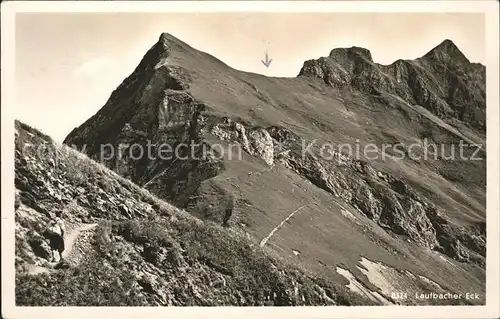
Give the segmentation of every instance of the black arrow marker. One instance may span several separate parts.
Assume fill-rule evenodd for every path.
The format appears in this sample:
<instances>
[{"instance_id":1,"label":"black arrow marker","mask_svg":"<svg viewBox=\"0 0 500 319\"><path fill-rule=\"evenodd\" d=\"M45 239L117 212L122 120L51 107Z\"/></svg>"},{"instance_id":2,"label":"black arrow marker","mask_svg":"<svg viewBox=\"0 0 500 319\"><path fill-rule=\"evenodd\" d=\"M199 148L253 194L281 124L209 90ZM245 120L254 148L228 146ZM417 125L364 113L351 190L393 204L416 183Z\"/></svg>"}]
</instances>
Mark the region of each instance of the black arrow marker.
<instances>
[{"instance_id":1,"label":"black arrow marker","mask_svg":"<svg viewBox=\"0 0 500 319\"><path fill-rule=\"evenodd\" d=\"M272 59L269 59L268 55L267 51L265 57L266 57L265 61L263 60L260 61L267 67L269 67L272 61Z\"/></svg>"}]
</instances>

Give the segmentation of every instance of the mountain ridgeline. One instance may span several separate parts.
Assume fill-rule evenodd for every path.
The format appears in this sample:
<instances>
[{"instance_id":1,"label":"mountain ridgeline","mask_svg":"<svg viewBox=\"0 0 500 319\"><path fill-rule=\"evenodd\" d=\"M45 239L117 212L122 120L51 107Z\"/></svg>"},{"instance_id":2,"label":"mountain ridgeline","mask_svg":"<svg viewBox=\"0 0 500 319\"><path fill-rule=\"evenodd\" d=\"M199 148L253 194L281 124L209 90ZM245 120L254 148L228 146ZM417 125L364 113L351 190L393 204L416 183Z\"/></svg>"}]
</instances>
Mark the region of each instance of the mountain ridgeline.
<instances>
[{"instance_id":1,"label":"mountain ridgeline","mask_svg":"<svg viewBox=\"0 0 500 319\"><path fill-rule=\"evenodd\" d=\"M345 49L335 49L331 51L328 57L307 61L301 70L299 76L307 76L320 79L328 85L340 88L350 86L368 94L380 95L389 94L396 95L411 104L416 104L424 107L439 117L449 121L458 120L483 133L485 132L486 117L485 74L485 67L480 64L470 62L455 45L452 41L446 40L419 59L413 60L399 60L387 66L374 63L368 50L356 47Z\"/></svg>"}]
</instances>

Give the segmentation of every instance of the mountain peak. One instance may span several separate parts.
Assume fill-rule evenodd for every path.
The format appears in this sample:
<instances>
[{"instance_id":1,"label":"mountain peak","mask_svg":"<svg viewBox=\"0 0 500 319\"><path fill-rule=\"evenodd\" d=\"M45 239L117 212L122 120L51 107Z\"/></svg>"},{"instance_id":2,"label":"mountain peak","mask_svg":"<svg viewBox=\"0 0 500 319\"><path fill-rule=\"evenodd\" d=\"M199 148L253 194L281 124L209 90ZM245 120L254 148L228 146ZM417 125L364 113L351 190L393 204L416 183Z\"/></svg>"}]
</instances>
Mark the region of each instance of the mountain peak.
<instances>
[{"instance_id":1,"label":"mountain peak","mask_svg":"<svg viewBox=\"0 0 500 319\"><path fill-rule=\"evenodd\" d=\"M183 44L183 42L171 34L166 32L162 32L157 43L166 48L168 48L172 46L172 44L178 44L176 45Z\"/></svg>"},{"instance_id":2,"label":"mountain peak","mask_svg":"<svg viewBox=\"0 0 500 319\"><path fill-rule=\"evenodd\" d=\"M446 39L426 54L425 53L424 58L429 58L434 60L443 61L453 61L463 63L471 63L467 58L455 44L452 40Z\"/></svg>"},{"instance_id":3,"label":"mountain peak","mask_svg":"<svg viewBox=\"0 0 500 319\"><path fill-rule=\"evenodd\" d=\"M453 41L449 39L445 39L438 45L433 49L444 51L460 51Z\"/></svg>"},{"instance_id":4,"label":"mountain peak","mask_svg":"<svg viewBox=\"0 0 500 319\"><path fill-rule=\"evenodd\" d=\"M371 53L369 50L361 47L353 46L348 48L336 48L331 50L327 58L324 57L317 60L309 60L305 62L298 75L299 76L304 76L302 75L324 78L325 74L329 74L331 77L327 82L332 85L337 86L342 86L348 83L355 72L355 69L360 70L373 65L373 61Z\"/></svg>"},{"instance_id":5,"label":"mountain peak","mask_svg":"<svg viewBox=\"0 0 500 319\"><path fill-rule=\"evenodd\" d=\"M185 53L194 49L184 42L178 38L171 34L166 32L162 32L160 36L158 41L156 45L168 51L175 51Z\"/></svg>"},{"instance_id":6,"label":"mountain peak","mask_svg":"<svg viewBox=\"0 0 500 319\"><path fill-rule=\"evenodd\" d=\"M180 41L180 40L171 34L167 32L162 32L159 38L159 40L163 42L166 41Z\"/></svg>"},{"instance_id":7,"label":"mountain peak","mask_svg":"<svg viewBox=\"0 0 500 319\"><path fill-rule=\"evenodd\" d=\"M352 58L354 56L360 56L370 61L371 62L373 62L372 56L370 51L368 49L360 47L354 46L353 46L349 48L336 48L330 51L329 57L335 60L343 60L348 58Z\"/></svg>"}]
</instances>

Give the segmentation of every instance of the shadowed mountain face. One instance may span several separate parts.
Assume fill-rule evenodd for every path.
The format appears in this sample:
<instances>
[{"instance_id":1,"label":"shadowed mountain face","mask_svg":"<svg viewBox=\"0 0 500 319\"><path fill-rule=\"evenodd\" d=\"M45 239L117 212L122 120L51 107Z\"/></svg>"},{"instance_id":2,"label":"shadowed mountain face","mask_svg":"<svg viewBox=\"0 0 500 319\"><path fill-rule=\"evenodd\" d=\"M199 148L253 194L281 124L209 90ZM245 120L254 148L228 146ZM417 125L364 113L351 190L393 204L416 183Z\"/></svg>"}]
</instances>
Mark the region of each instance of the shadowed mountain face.
<instances>
[{"instance_id":1,"label":"shadowed mountain face","mask_svg":"<svg viewBox=\"0 0 500 319\"><path fill-rule=\"evenodd\" d=\"M479 303L484 302L485 276L485 146L485 67L469 61L451 41L447 40L420 58L412 61L399 60L387 66L374 63L368 50L356 47L332 50L328 57L306 61L297 78L273 78L234 70L212 56L197 50L168 34L162 34L134 71L112 94L101 110L69 134L64 143L85 151L88 156L155 194L207 222L212 221L233 232L246 236L267 253L297 265L311 274L339 282L349 278L368 290L369 299L384 303L391 302L390 294L403 282L421 292L424 279L444 291L460 293L471 289L480 293ZM374 279L379 270L385 268L383 276L392 286L383 285Z\"/></svg>"}]
</instances>

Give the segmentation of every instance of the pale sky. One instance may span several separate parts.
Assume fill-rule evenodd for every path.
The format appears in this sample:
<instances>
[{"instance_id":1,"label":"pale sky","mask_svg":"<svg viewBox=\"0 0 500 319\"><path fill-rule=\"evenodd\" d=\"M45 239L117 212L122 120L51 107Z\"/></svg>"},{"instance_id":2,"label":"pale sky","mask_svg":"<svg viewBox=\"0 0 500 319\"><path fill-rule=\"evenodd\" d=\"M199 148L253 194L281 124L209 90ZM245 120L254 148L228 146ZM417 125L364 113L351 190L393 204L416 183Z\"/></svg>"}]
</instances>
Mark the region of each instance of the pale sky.
<instances>
[{"instance_id":1,"label":"pale sky","mask_svg":"<svg viewBox=\"0 0 500 319\"><path fill-rule=\"evenodd\" d=\"M451 39L471 61L485 63L485 35L484 18L482 14L416 13L35 13L23 13L16 16L16 71L16 118L41 130L60 142L68 133L98 111L106 102L112 91L132 72L148 49L155 43L162 32L168 32L195 48L211 54L236 69L273 76L293 77L297 75L305 60L328 55L332 48L358 46L370 49L375 62L389 64L398 59L412 59L423 55L445 39ZM265 55L266 50L274 61L267 70L260 61Z\"/></svg>"}]
</instances>

